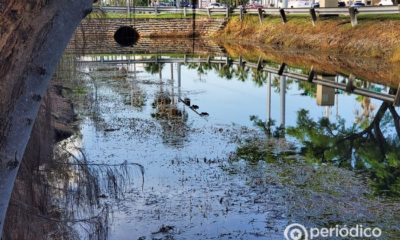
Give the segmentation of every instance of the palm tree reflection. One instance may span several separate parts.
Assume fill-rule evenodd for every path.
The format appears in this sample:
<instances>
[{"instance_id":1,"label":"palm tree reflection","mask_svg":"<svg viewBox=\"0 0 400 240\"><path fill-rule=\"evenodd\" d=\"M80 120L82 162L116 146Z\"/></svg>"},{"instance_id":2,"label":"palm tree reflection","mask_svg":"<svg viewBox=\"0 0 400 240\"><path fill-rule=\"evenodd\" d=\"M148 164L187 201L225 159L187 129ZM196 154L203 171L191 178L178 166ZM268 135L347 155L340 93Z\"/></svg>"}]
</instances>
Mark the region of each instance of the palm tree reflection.
<instances>
[{"instance_id":1,"label":"palm tree reflection","mask_svg":"<svg viewBox=\"0 0 400 240\"><path fill-rule=\"evenodd\" d=\"M159 91L156 93L154 101L152 104L154 111L152 114L152 117L159 121L163 131L162 136L164 143L176 147L182 146L185 139L187 135L188 127L186 124L188 117L187 113L182 109L178 107L179 100L179 96L176 95L174 89L174 83L173 74L171 74L172 79L169 85L164 82L162 76L162 65L150 63L146 66L149 71L151 70L153 71L158 70L159 74Z\"/></svg>"}]
</instances>

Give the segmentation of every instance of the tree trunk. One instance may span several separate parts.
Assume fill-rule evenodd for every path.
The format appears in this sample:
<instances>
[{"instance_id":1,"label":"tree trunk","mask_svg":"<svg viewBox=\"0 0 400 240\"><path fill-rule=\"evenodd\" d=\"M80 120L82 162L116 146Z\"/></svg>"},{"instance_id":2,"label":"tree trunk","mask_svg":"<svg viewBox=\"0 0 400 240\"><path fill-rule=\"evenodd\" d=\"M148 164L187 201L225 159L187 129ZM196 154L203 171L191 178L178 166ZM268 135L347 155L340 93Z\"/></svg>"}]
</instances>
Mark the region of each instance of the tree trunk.
<instances>
[{"instance_id":1,"label":"tree trunk","mask_svg":"<svg viewBox=\"0 0 400 240\"><path fill-rule=\"evenodd\" d=\"M2 32L0 40L0 109L3 113L0 132L0 233L2 233L4 221L15 179L40 105L58 61L79 22L91 11L92 0L81 0L77 1L65 0L50 1L46 0L34 1L8 0L0 10L0 24Z\"/></svg>"}]
</instances>

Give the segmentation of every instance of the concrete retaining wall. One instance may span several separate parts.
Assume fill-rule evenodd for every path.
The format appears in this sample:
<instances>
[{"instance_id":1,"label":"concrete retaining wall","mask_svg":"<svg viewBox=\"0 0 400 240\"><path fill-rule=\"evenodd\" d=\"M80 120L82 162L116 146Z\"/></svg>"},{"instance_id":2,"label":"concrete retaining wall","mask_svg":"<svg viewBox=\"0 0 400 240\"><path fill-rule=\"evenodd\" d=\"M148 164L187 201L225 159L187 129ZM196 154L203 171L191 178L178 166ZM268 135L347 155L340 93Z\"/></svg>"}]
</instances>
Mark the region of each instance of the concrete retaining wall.
<instances>
[{"instance_id":1,"label":"concrete retaining wall","mask_svg":"<svg viewBox=\"0 0 400 240\"><path fill-rule=\"evenodd\" d=\"M209 18L201 18L195 20L195 32L198 39L192 42L191 37L193 33L193 19L137 19L133 20L123 19L92 19L83 21L76 31L74 36L71 39L66 52L87 53L172 53L178 52L183 53L214 53L219 54L223 52L223 49L211 41L206 37L225 27L226 20L222 18L215 19ZM122 48L114 41L114 34L120 26L130 25L136 28L139 33L140 37L139 41L133 46L128 48Z\"/></svg>"},{"instance_id":2,"label":"concrete retaining wall","mask_svg":"<svg viewBox=\"0 0 400 240\"><path fill-rule=\"evenodd\" d=\"M80 28L77 29L76 34L78 36L84 36L88 38L97 38L112 37L118 28L122 26L130 26L135 27L141 37L185 37L190 36L194 33L198 36L207 36L223 29L226 23L226 20L222 18L199 18L194 21L192 19L184 18L181 19L177 18L172 19L116 19L90 19L82 22Z\"/></svg>"}]
</instances>

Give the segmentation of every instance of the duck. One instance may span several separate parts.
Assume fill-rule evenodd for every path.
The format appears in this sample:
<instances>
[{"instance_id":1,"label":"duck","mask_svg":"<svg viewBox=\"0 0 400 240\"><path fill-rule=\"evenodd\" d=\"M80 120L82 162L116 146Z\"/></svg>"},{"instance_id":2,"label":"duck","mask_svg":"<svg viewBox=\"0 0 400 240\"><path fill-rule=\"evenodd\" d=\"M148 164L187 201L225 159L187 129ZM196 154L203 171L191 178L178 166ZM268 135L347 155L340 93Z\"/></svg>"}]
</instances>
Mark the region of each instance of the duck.
<instances>
[{"instance_id":1,"label":"duck","mask_svg":"<svg viewBox=\"0 0 400 240\"><path fill-rule=\"evenodd\" d=\"M184 98L183 103L186 105L190 106L190 99L188 98Z\"/></svg>"}]
</instances>

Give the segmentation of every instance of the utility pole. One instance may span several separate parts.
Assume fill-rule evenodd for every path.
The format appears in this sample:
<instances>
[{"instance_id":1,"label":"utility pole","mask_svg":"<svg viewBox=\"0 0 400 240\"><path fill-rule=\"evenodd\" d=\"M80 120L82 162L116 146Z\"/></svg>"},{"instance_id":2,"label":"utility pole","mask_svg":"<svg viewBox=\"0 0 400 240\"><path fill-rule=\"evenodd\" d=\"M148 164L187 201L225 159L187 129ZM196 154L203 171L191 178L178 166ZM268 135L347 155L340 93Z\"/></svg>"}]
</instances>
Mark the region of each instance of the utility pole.
<instances>
[{"instance_id":1,"label":"utility pole","mask_svg":"<svg viewBox=\"0 0 400 240\"><path fill-rule=\"evenodd\" d=\"M130 0L126 0L127 8L127 16L130 17Z\"/></svg>"},{"instance_id":2,"label":"utility pole","mask_svg":"<svg viewBox=\"0 0 400 240\"><path fill-rule=\"evenodd\" d=\"M178 98L181 98L181 63L177 63L177 71L178 87Z\"/></svg>"},{"instance_id":3,"label":"utility pole","mask_svg":"<svg viewBox=\"0 0 400 240\"><path fill-rule=\"evenodd\" d=\"M267 87L267 122L269 123L272 117L271 116L271 75L273 74L269 73L268 72Z\"/></svg>"},{"instance_id":4,"label":"utility pole","mask_svg":"<svg viewBox=\"0 0 400 240\"><path fill-rule=\"evenodd\" d=\"M285 116L286 106L286 76L280 76L280 101L281 123L281 127L285 127L286 120Z\"/></svg>"}]
</instances>

